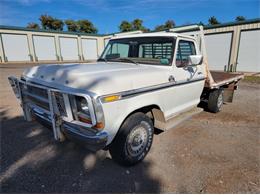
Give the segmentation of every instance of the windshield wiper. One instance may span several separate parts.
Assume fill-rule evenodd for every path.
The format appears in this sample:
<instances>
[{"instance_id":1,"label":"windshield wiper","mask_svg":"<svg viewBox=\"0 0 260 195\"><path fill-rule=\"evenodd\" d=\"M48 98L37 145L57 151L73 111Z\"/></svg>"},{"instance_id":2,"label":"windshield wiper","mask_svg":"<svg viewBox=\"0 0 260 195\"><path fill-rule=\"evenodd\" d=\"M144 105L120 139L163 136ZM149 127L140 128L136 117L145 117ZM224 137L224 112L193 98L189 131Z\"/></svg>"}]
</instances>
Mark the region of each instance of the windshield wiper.
<instances>
[{"instance_id":1,"label":"windshield wiper","mask_svg":"<svg viewBox=\"0 0 260 195\"><path fill-rule=\"evenodd\" d=\"M120 62L120 60L127 61L133 63L137 65L140 65L135 61L134 60L127 58L115 58L115 60L119 60Z\"/></svg>"},{"instance_id":2,"label":"windshield wiper","mask_svg":"<svg viewBox=\"0 0 260 195\"><path fill-rule=\"evenodd\" d=\"M139 65L137 62L131 59L127 58L101 58L97 60L100 61L105 61L107 63L109 61L125 61L133 63L137 65Z\"/></svg>"},{"instance_id":3,"label":"windshield wiper","mask_svg":"<svg viewBox=\"0 0 260 195\"><path fill-rule=\"evenodd\" d=\"M107 58L100 58L96 61L102 61L107 62L108 61Z\"/></svg>"}]
</instances>

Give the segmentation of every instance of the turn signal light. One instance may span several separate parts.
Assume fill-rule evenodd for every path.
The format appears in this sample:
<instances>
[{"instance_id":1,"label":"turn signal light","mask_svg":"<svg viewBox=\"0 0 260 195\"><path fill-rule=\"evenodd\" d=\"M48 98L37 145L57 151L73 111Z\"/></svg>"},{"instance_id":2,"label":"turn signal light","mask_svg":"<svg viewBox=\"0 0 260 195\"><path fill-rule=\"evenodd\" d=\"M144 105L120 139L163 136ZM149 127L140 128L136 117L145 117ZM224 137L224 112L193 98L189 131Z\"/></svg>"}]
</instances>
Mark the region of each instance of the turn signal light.
<instances>
[{"instance_id":1,"label":"turn signal light","mask_svg":"<svg viewBox=\"0 0 260 195\"><path fill-rule=\"evenodd\" d=\"M99 129L103 129L104 128L104 124L102 122L98 122L94 127L94 128Z\"/></svg>"},{"instance_id":2,"label":"turn signal light","mask_svg":"<svg viewBox=\"0 0 260 195\"><path fill-rule=\"evenodd\" d=\"M118 95L110 95L112 96L107 96L103 98L103 101L106 102L110 102L118 100L122 97Z\"/></svg>"},{"instance_id":3,"label":"turn signal light","mask_svg":"<svg viewBox=\"0 0 260 195\"><path fill-rule=\"evenodd\" d=\"M92 121L89 119L78 116L79 121L90 124L92 124ZM103 129L104 128L104 124L101 122L100 122L96 123L96 125L94 127L94 128L99 129Z\"/></svg>"}]
</instances>

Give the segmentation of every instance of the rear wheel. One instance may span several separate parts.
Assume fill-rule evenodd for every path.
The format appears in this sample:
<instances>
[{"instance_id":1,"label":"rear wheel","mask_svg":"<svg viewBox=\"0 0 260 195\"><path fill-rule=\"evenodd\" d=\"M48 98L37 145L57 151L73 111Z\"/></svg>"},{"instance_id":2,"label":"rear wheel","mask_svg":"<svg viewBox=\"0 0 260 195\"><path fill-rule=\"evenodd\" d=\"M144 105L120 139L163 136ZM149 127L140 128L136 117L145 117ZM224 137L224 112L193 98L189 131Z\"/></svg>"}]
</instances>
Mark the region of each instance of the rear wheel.
<instances>
[{"instance_id":1,"label":"rear wheel","mask_svg":"<svg viewBox=\"0 0 260 195\"><path fill-rule=\"evenodd\" d=\"M216 113L220 111L224 101L223 92L224 92L223 89L220 89L212 91L209 93L208 105L208 108L210 112Z\"/></svg>"},{"instance_id":2,"label":"rear wheel","mask_svg":"<svg viewBox=\"0 0 260 195\"><path fill-rule=\"evenodd\" d=\"M151 147L153 138L154 129L152 121L149 117L142 113L134 113L133 115L129 116L123 124L114 140L109 149L111 155L114 160L120 164L130 166L142 161L149 151Z\"/></svg>"}]
</instances>

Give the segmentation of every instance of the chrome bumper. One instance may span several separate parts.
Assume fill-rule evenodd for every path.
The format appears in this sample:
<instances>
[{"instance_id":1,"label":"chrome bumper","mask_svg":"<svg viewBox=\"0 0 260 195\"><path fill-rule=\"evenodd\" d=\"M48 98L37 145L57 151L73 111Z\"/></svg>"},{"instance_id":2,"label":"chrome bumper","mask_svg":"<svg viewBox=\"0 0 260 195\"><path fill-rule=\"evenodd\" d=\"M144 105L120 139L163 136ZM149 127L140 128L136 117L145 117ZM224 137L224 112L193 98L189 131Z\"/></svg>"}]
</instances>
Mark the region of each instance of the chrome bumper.
<instances>
[{"instance_id":1,"label":"chrome bumper","mask_svg":"<svg viewBox=\"0 0 260 195\"><path fill-rule=\"evenodd\" d=\"M66 122L62 124L62 130L66 137L72 140L85 146L90 150L95 151L105 148L107 142L108 136L109 135L105 132L101 132L96 134L89 128L82 128L73 124Z\"/></svg>"},{"instance_id":2,"label":"chrome bumper","mask_svg":"<svg viewBox=\"0 0 260 195\"><path fill-rule=\"evenodd\" d=\"M85 127L80 126L69 122L63 121L61 125L61 130L65 137L80 144L85 146L87 148L92 151L96 151L105 148L107 142L108 136L108 134L104 131L96 133L93 129ZM49 127L51 127L52 123L49 115L43 113L37 109L32 109L33 118L37 120L40 123Z\"/></svg>"},{"instance_id":3,"label":"chrome bumper","mask_svg":"<svg viewBox=\"0 0 260 195\"><path fill-rule=\"evenodd\" d=\"M24 82L14 77L10 77L8 78L13 89L15 94L21 103L21 107L23 108L24 116L27 121L31 121L34 119L41 123L47 124L48 126L52 127L55 139L61 141L65 140L65 137L79 142L85 145L91 150L98 150L103 148L106 146L108 135L104 130L100 132L92 128L96 123L95 117L92 124L86 124L75 120L71 117L65 117L60 115L57 108L56 102L53 96L53 93L56 92L64 93L64 97L68 99L68 93L59 91L60 90L52 89L46 87ZM31 103L24 99L20 84L37 87L43 89L45 89L48 93L48 97L47 102L49 102L49 110L47 110ZM67 106L66 108L68 112L72 113L70 106ZM86 96L85 94L72 94L77 95ZM93 106L91 105L90 109L92 109L93 114ZM91 97L85 97L89 99Z\"/></svg>"}]
</instances>

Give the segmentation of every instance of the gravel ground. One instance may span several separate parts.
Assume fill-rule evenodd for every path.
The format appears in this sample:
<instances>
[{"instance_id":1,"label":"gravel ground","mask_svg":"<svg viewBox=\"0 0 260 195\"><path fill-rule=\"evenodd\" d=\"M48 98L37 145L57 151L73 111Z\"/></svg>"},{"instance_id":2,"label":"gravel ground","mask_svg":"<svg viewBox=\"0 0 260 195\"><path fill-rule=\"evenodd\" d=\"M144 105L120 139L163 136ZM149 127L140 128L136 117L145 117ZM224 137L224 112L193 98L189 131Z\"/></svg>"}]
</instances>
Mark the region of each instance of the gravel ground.
<instances>
[{"instance_id":1,"label":"gravel ground","mask_svg":"<svg viewBox=\"0 0 260 195\"><path fill-rule=\"evenodd\" d=\"M30 123L24 121L18 104L7 82L7 76L20 74L23 68L1 68L0 69L1 78L0 87L1 137L1 170L0 175L1 193L170 193L260 193L260 120L260 102L260 85L241 82L239 90L235 94L234 103L224 105L222 112L215 114L203 112L188 120L172 130L155 136L151 151L142 163L130 168L122 167L113 162L108 152L104 151L92 153L80 146L71 142L58 143L54 141L51 131L34 122Z\"/></svg>"}]
</instances>

